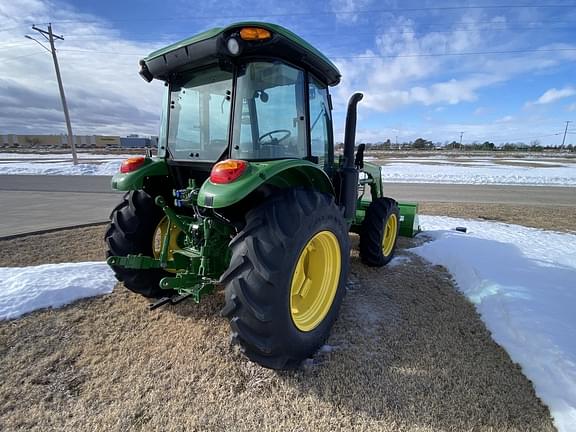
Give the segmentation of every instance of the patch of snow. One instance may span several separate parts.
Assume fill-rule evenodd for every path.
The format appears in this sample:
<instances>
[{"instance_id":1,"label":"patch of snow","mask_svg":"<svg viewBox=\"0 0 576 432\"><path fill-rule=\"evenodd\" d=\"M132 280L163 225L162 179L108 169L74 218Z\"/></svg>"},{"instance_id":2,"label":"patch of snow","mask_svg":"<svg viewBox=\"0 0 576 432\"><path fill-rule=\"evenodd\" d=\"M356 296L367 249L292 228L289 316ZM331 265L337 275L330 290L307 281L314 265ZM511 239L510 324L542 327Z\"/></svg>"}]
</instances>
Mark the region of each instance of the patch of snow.
<instances>
[{"instance_id":1,"label":"patch of snow","mask_svg":"<svg viewBox=\"0 0 576 432\"><path fill-rule=\"evenodd\" d=\"M408 163L394 162L382 166L382 178L384 182L415 183L479 184L558 186L576 186L576 164L566 162L563 167L537 167L517 166L498 164L483 166L465 166L454 164L431 165L420 163Z\"/></svg>"},{"instance_id":2,"label":"patch of snow","mask_svg":"<svg viewBox=\"0 0 576 432\"><path fill-rule=\"evenodd\" d=\"M411 257L406 255L402 255L400 256L396 256L385 266L388 268L392 268L401 265L405 264L411 261Z\"/></svg>"},{"instance_id":3,"label":"patch of snow","mask_svg":"<svg viewBox=\"0 0 576 432\"><path fill-rule=\"evenodd\" d=\"M335 351L335 347L331 345L325 344L326 345L322 345L318 351L320 353L330 353L334 351Z\"/></svg>"},{"instance_id":4,"label":"patch of snow","mask_svg":"<svg viewBox=\"0 0 576 432\"><path fill-rule=\"evenodd\" d=\"M414 164L437 165L453 165L490 166L494 166L494 159L471 159L467 158L449 159L444 159L432 157L430 158L385 158L381 161L387 164L399 163L397 164Z\"/></svg>"},{"instance_id":5,"label":"patch of snow","mask_svg":"<svg viewBox=\"0 0 576 432\"><path fill-rule=\"evenodd\" d=\"M499 159L500 162L506 164L506 163L525 164L527 163L535 165L557 165L568 166L571 164L563 160L554 161L554 159L550 160L544 160L522 159Z\"/></svg>"},{"instance_id":6,"label":"patch of snow","mask_svg":"<svg viewBox=\"0 0 576 432\"><path fill-rule=\"evenodd\" d=\"M37 175L99 175L106 176L113 175L118 172L122 161L120 160L112 160L107 162L97 163L81 163L74 165L70 162L45 162L40 163L28 162L0 162L0 174L9 174L16 175L20 174Z\"/></svg>"},{"instance_id":7,"label":"patch of snow","mask_svg":"<svg viewBox=\"0 0 576 432\"><path fill-rule=\"evenodd\" d=\"M108 154L78 153L79 164L75 166L72 163L72 159L70 154L47 153L0 153L0 174L23 175L99 175L108 176L113 175L118 172L121 162L127 158L135 156L136 155L118 154Z\"/></svg>"},{"instance_id":8,"label":"patch of snow","mask_svg":"<svg viewBox=\"0 0 576 432\"><path fill-rule=\"evenodd\" d=\"M423 215L419 221L432 241L410 250L434 264L444 265L452 274L459 289L473 302L496 342L506 349L513 361L520 364L525 375L533 382L536 393L549 407L556 426L560 432L576 430L576 235L560 233L500 223ZM455 226L466 226L468 233L454 231Z\"/></svg>"},{"instance_id":9,"label":"patch of snow","mask_svg":"<svg viewBox=\"0 0 576 432\"><path fill-rule=\"evenodd\" d=\"M41 308L57 308L79 299L111 293L117 281L113 272L105 262L84 262L76 263L50 264L26 267L0 267L0 319L12 319Z\"/></svg>"},{"instance_id":10,"label":"patch of snow","mask_svg":"<svg viewBox=\"0 0 576 432\"><path fill-rule=\"evenodd\" d=\"M28 160L55 159L72 161L72 157L70 153L6 153L0 152L0 160L17 159ZM86 159L95 159L99 160L114 159L120 159L122 160L130 157L137 156L134 154L108 154L86 153L78 152L77 155L79 160Z\"/></svg>"}]
</instances>

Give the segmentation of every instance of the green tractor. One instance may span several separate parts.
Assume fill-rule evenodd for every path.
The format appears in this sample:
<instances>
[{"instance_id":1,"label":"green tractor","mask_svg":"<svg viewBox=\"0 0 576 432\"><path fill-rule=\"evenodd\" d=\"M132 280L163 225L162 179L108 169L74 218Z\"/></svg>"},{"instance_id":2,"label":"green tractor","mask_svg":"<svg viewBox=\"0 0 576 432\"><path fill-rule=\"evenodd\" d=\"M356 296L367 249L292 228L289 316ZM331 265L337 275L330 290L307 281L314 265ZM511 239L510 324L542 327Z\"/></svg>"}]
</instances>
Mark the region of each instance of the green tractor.
<instances>
[{"instance_id":1,"label":"green tractor","mask_svg":"<svg viewBox=\"0 0 576 432\"><path fill-rule=\"evenodd\" d=\"M359 145L355 155L356 107L363 94L353 94L348 104L343 155L335 156L329 87L339 84L340 73L333 63L312 46L283 27L265 23L247 22L210 30L154 52L140 62L140 75L147 81L162 80L166 86L157 157L145 156L127 159L112 180L112 188L127 193L113 212L105 238L108 248L108 262L127 289L157 300L151 308L190 297L198 303L202 296L223 287L226 301L221 314L229 319L233 338L248 358L263 366L276 369L295 368L323 344L337 316L346 288L350 250L349 231L360 234L360 259L369 266L384 266L393 256L398 235L412 236L417 230L417 204L401 204L383 195L380 167L363 162L364 145Z\"/></svg>"}]
</instances>

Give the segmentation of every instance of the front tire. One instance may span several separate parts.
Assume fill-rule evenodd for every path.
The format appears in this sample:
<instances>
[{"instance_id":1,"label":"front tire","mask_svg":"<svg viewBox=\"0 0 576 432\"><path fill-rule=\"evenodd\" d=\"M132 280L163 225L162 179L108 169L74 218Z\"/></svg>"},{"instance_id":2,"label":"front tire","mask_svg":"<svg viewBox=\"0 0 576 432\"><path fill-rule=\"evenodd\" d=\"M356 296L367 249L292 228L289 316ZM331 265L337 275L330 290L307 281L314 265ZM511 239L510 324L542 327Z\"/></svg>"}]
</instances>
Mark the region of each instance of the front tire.
<instances>
[{"instance_id":1,"label":"front tire","mask_svg":"<svg viewBox=\"0 0 576 432\"><path fill-rule=\"evenodd\" d=\"M233 341L238 343L249 359L265 367L276 369L289 369L298 367L301 361L311 356L324 343L337 316L345 291L350 249L347 225L339 209L331 196L307 190L292 189L267 201L247 214L245 228L231 241L232 258L228 269L220 278L225 287L226 302L222 314L230 319Z\"/></svg>"},{"instance_id":2,"label":"front tire","mask_svg":"<svg viewBox=\"0 0 576 432\"><path fill-rule=\"evenodd\" d=\"M164 217L164 213L154 202L153 198L144 191L136 190L125 194L120 204L115 207L110 216L110 224L105 235L105 240L108 247L106 257L115 256L139 255L154 256L153 247L154 233ZM156 298L173 295L174 291L161 289L159 283L161 279L170 274L162 270L154 269L145 270L129 269L117 266L112 266L117 279L122 282L126 288L145 297Z\"/></svg>"},{"instance_id":3,"label":"front tire","mask_svg":"<svg viewBox=\"0 0 576 432\"><path fill-rule=\"evenodd\" d=\"M360 257L363 263L372 267L381 267L387 264L394 256L399 231L400 223L399 209L396 201L390 198L378 198L370 204L366 212L364 220L361 227L359 248L360 250Z\"/></svg>"}]
</instances>

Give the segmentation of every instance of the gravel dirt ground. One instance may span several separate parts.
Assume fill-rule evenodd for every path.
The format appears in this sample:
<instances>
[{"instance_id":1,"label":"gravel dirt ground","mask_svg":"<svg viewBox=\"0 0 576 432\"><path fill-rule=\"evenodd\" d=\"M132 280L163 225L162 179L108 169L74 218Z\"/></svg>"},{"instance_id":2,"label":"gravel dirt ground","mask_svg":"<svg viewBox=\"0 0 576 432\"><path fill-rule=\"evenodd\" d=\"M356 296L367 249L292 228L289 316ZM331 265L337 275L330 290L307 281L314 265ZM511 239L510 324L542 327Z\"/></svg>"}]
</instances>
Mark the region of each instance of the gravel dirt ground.
<instances>
[{"instance_id":1,"label":"gravel dirt ground","mask_svg":"<svg viewBox=\"0 0 576 432\"><path fill-rule=\"evenodd\" d=\"M20 319L0 323L0 430L117 431L135 430L194 431L278 430L291 431L377 430L386 431L554 431L548 409L536 397L531 384L502 348L494 343L471 303L458 293L445 269L427 264L406 250L420 240L401 239L398 254L406 258L395 264L378 270L364 267L353 250L348 290L339 318L324 349L298 371L278 373L255 366L229 345L228 323L217 314L224 300L220 293L206 299L199 305L190 302L148 313L147 301L118 286L111 295L79 302L61 309L38 311ZM0 241L0 267L104 259L103 227L91 227ZM490 208L434 204L423 204L424 212L473 217L482 217L537 226L547 220L541 209L497 212ZM542 227L561 230L560 221Z\"/></svg>"}]
</instances>

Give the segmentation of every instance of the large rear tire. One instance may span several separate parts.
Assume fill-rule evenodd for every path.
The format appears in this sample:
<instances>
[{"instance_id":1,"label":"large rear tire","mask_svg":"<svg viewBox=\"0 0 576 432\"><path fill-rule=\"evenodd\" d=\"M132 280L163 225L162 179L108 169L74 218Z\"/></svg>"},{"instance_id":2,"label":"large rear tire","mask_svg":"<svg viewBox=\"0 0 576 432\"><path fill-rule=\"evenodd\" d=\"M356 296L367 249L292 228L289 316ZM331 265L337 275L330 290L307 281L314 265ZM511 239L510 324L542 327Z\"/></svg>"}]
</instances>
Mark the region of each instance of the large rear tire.
<instances>
[{"instance_id":1,"label":"large rear tire","mask_svg":"<svg viewBox=\"0 0 576 432\"><path fill-rule=\"evenodd\" d=\"M126 193L121 202L115 207L110 216L110 224L105 235L105 240L108 247L107 256L118 256L137 255L154 256L153 249L154 233L164 217L162 210L154 204L153 198L144 191L139 190ZM173 291L161 289L159 283L161 279L170 274L162 270L154 269L148 270L128 269L116 266L112 266L117 279L122 282L126 288L145 297L156 298L173 295Z\"/></svg>"},{"instance_id":2,"label":"large rear tire","mask_svg":"<svg viewBox=\"0 0 576 432\"><path fill-rule=\"evenodd\" d=\"M237 342L249 359L265 367L276 369L290 369L298 367L303 360L311 356L324 343L337 316L344 295L350 252L347 224L331 196L308 190L292 189L267 201L247 214L245 228L231 241L232 258L228 269L220 278L225 287L226 302L222 314L230 319L233 342Z\"/></svg>"},{"instance_id":3,"label":"large rear tire","mask_svg":"<svg viewBox=\"0 0 576 432\"><path fill-rule=\"evenodd\" d=\"M366 211L365 217L361 227L359 248L360 250L360 257L363 263L369 266L376 267L381 267L387 264L394 256L399 231L400 223L399 209L396 201L390 198L379 198L372 202Z\"/></svg>"}]
</instances>

